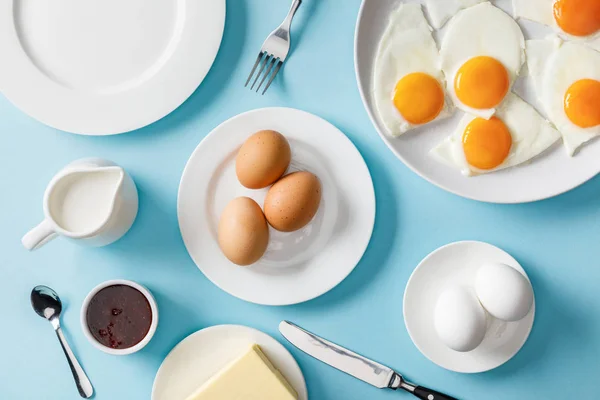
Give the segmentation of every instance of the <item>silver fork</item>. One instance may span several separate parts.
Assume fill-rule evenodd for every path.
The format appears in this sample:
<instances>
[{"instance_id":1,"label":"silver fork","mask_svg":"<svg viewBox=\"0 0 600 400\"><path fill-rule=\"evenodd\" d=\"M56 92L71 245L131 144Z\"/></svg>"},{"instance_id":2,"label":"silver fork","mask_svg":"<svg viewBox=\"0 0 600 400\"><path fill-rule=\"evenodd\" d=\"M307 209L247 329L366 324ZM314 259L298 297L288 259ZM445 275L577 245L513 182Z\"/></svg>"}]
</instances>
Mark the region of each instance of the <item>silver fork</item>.
<instances>
[{"instance_id":1,"label":"silver fork","mask_svg":"<svg viewBox=\"0 0 600 400\"><path fill-rule=\"evenodd\" d=\"M253 90L255 85L266 67L267 68L256 90L257 93L267 77L270 77L261 95L264 95L285 61L289 52L291 43L290 36L290 29L293 18L298 8L301 4L303 0L294 0L287 16L280 26L269 35L262 46L258 56L245 85L246 88L260 63L260 68L252 84L250 89ZM273 69L272 75L269 75Z\"/></svg>"}]
</instances>

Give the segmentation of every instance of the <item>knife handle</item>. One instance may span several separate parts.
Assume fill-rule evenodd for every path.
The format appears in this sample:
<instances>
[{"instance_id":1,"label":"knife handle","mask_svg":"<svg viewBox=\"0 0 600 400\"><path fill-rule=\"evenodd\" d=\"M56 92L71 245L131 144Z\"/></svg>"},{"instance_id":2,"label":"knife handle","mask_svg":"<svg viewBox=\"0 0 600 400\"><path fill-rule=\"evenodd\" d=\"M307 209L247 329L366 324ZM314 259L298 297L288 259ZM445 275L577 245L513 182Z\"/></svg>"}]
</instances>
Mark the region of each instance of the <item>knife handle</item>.
<instances>
[{"instance_id":1,"label":"knife handle","mask_svg":"<svg viewBox=\"0 0 600 400\"><path fill-rule=\"evenodd\" d=\"M412 393L417 397L422 400L458 400L458 399L427 388L422 386L417 386Z\"/></svg>"}]
</instances>

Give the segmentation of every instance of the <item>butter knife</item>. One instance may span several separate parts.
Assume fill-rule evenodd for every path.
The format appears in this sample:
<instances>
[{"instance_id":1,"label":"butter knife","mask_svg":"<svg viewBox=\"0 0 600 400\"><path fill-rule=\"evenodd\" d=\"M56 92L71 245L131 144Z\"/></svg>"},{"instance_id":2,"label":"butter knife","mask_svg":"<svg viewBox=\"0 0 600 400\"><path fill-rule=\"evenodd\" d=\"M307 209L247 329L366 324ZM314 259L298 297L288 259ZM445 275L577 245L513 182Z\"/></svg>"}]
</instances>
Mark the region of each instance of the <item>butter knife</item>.
<instances>
[{"instance_id":1,"label":"butter knife","mask_svg":"<svg viewBox=\"0 0 600 400\"><path fill-rule=\"evenodd\" d=\"M407 382L401 375L390 368L355 353L311 333L288 321L282 321L279 326L279 331L289 342L299 349L322 362L380 389L385 388L396 390L402 389L423 400L457 400L457 399L430 389Z\"/></svg>"}]
</instances>

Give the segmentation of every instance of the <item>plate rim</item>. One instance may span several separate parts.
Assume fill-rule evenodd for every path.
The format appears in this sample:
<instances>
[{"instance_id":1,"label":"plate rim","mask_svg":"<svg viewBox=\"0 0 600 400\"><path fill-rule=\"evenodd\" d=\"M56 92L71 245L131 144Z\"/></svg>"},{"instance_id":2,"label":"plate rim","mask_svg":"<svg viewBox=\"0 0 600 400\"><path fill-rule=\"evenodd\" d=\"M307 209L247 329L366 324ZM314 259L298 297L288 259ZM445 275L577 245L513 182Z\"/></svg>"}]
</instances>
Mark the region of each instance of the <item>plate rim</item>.
<instances>
[{"instance_id":1,"label":"plate rim","mask_svg":"<svg viewBox=\"0 0 600 400\"><path fill-rule=\"evenodd\" d=\"M306 397L308 400L308 389L303 372L294 356L291 353L283 344L269 334L252 327L236 324L220 324L203 328L191 333L181 340L169 350L168 354L165 356L156 372L153 382L151 392L151 400L155 400L155 392L158 375L168 357L181 345L186 341L197 335L205 334L214 330L237 329L242 329L249 332L258 333L269 338L280 347L293 362L293 366L299 373L302 380L304 392L306 393Z\"/></svg>"},{"instance_id":2,"label":"plate rim","mask_svg":"<svg viewBox=\"0 0 600 400\"><path fill-rule=\"evenodd\" d=\"M188 254L196 266L207 279L221 290L235 297L247 302L267 306L286 306L303 303L319 297L327 293L339 285L351 274L361 261L371 241L374 229L377 210L375 190L371 173L364 158L352 140L337 127L327 120L317 115L297 108L280 106L264 107L248 110L233 116L220 123L215 127L199 142L190 155L187 161L181 176L178 189L177 200L177 214L179 231ZM189 173L190 163L191 160L206 140L213 135L215 135L217 130L227 123L235 119L244 117L250 114L278 110L282 110L300 113L316 118L331 126L339 134L341 138L349 143L362 161L365 170L369 179L369 190L371 195L369 200L372 205L372 217L370 222L368 235L365 236L365 241L361 255L355 262L353 267L343 274L337 282L327 286L327 289L315 295L306 296L302 296L298 299L284 302L279 301L273 302L256 301L244 296L237 294L231 293L210 277L206 275L191 253L182 229L181 218L182 213L181 208L181 202L183 182L186 177Z\"/></svg>"},{"instance_id":3,"label":"plate rim","mask_svg":"<svg viewBox=\"0 0 600 400\"><path fill-rule=\"evenodd\" d=\"M517 270L524 274L525 278L530 281L528 274L521 265L511 254L500 248L490 243L476 240L458 240L460 241L451 242L441 246L428 253L417 265L413 270L405 286L403 296L403 315L404 325L413 344L422 355L426 357L429 361L446 370L466 374L473 374L486 372L497 368L505 364L517 355L521 350L529 338L531 334L535 320L536 305L534 292L534 298L530 312L531 314L531 323L528 328L527 334L523 338L518 347L511 356L499 364L487 368L483 368L468 370L460 370L441 365L430 357L414 340L414 333L412 333L407 323L406 313L407 307L406 297L408 290L407 290L413 279L417 271L430 259L435 255L451 247L463 245L489 246L504 253L518 266Z\"/></svg>"},{"instance_id":4,"label":"plate rim","mask_svg":"<svg viewBox=\"0 0 600 400\"><path fill-rule=\"evenodd\" d=\"M91 122L83 122L71 118L67 121L63 114L51 118L36 111L40 107L23 98L23 93L31 92L31 90L15 85L1 84L9 80L9 78L0 79L0 93L19 111L38 122L56 130L84 136L111 136L130 132L141 129L154 123L169 115L189 99L206 78L213 66L222 44L225 28L227 13L227 0L219 0L219 4L213 0L214 4L210 7L221 9L217 22L218 33L215 37L214 47L206 59L211 61L205 63L207 67L204 74L198 74L187 80L178 93L171 95L172 101L166 102L161 100L162 105L158 107L158 111L150 112L141 117L127 119L117 118L113 115L99 115ZM0 4L0 9L7 9L5 14L0 20L0 28L6 37L0 41L6 43L12 43L17 40L19 49L23 48L14 25L14 1L5 1ZM23 57L27 59L31 65L31 70L36 70L49 85L55 86L56 82L50 78L33 63L30 56L23 51ZM23 62L18 60L0 68L0 73L6 74ZM98 128L94 126L98 119L119 120L106 127ZM85 92L79 95L79 100L83 101L90 97L90 93ZM178 0L175 4L179 6L183 1L183 7L187 9L189 0ZM9 55L15 52L9 45L5 53ZM136 100L148 98L146 95L142 96L137 95ZM186 64L185 60L174 60L180 64ZM53 97L62 98L61 93L56 93ZM136 109L143 108L143 104L137 104ZM52 90L45 89L44 92L52 94ZM169 66L168 62L157 71L157 73L165 66ZM91 102L88 108L96 108ZM173 73L167 81L172 82ZM69 106L62 103L60 107ZM186 18L186 25L190 23ZM196 8L202 3L197 3Z\"/></svg>"},{"instance_id":5,"label":"plate rim","mask_svg":"<svg viewBox=\"0 0 600 400\"><path fill-rule=\"evenodd\" d=\"M359 33L365 7L366 3L372 0L362 0L357 17L354 32L353 56L355 75L356 80L363 107L367 113L372 126L386 146L394 155L398 159L414 173L431 184L447 192L463 198L491 204L522 204L531 203L556 197L571 191L586 183L595 177L600 174L600 168L590 176L582 181L576 183L570 187L564 188L555 193L550 195L532 196L522 199L504 200L494 200L461 193L457 190L452 189L443 183L434 180L420 172L417 167L404 158L392 145L389 138L385 133L381 131L376 118L368 104L367 95L363 88L363 81L359 72L358 51Z\"/></svg>"}]
</instances>

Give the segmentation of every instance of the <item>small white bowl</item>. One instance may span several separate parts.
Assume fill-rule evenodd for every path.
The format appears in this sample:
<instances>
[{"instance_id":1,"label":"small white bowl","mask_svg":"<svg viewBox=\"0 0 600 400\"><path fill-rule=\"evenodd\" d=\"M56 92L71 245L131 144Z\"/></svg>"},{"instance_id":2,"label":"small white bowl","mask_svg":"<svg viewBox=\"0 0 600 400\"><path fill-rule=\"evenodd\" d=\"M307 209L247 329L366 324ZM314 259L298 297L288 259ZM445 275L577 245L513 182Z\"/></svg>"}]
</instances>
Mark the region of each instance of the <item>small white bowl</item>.
<instances>
[{"instance_id":1,"label":"small white bowl","mask_svg":"<svg viewBox=\"0 0 600 400\"><path fill-rule=\"evenodd\" d=\"M148 289L132 281L126 280L118 279L104 282L95 287L85 298L81 309L80 320L84 334L89 341L97 348L109 354L118 355L126 355L134 353L145 347L152 338L157 329L158 321L158 309L156 301ZM112 285L123 285L131 287L141 292L146 298L150 305L152 317L150 328L145 337L138 343L132 347L121 349L114 349L106 346L97 341L91 333L87 324L87 310L91 299L101 290Z\"/></svg>"}]
</instances>

